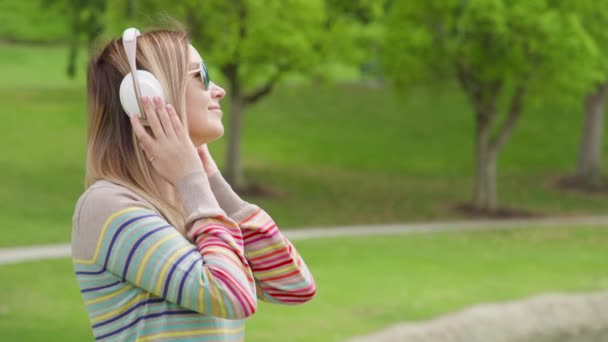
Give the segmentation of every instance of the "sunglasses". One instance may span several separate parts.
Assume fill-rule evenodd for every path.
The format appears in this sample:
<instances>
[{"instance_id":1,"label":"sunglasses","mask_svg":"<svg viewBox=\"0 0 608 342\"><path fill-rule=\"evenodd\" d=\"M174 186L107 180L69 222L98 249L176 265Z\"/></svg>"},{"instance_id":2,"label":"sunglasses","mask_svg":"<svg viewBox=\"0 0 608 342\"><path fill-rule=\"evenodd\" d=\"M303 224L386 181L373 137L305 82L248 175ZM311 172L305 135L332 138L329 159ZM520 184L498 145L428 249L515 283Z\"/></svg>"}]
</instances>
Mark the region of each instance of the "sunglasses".
<instances>
[{"instance_id":1,"label":"sunglasses","mask_svg":"<svg viewBox=\"0 0 608 342\"><path fill-rule=\"evenodd\" d=\"M210 83L211 81L206 65L201 61L199 66L197 69L191 70L187 73L190 74L194 74L198 73L197 77L200 77L206 90L209 90Z\"/></svg>"}]
</instances>

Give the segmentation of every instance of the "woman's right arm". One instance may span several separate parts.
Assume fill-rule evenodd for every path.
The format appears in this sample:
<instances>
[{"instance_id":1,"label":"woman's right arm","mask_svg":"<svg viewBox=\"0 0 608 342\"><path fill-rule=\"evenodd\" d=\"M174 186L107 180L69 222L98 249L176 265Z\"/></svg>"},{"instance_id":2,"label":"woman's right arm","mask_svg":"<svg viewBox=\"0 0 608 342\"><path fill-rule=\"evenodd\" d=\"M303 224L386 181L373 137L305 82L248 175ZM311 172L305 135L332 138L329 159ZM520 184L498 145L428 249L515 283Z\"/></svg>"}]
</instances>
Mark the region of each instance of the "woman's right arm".
<instances>
[{"instance_id":1,"label":"woman's right arm","mask_svg":"<svg viewBox=\"0 0 608 342\"><path fill-rule=\"evenodd\" d=\"M229 319L243 319L253 315L257 305L253 275L244 254L243 241L238 225L224 214L215 200L203 173L186 177L178 183L177 189L186 207L189 221L188 240L165 220L143 202L137 200L125 190L111 187L93 189L80 205L75 222L75 232L81 236L88 234L98 235L95 246L88 246L94 253L85 260L74 259L77 264L98 266L93 272L89 267L86 271L77 267L77 272L83 275L108 271L130 283L168 301L197 312Z\"/></svg>"}]
</instances>

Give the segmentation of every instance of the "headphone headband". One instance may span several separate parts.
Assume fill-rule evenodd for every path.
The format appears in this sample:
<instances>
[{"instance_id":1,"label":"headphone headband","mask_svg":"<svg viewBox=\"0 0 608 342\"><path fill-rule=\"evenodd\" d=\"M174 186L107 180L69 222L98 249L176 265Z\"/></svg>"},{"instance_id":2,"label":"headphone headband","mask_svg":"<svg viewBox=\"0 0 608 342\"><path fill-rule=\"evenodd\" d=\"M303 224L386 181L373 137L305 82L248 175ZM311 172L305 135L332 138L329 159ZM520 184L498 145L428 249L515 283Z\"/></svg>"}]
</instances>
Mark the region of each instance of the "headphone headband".
<instances>
[{"instance_id":1,"label":"headphone headband","mask_svg":"<svg viewBox=\"0 0 608 342\"><path fill-rule=\"evenodd\" d=\"M137 37L141 35L139 31L135 28L128 28L123 32L122 39L123 49L124 47L132 72L136 69L136 43Z\"/></svg>"},{"instance_id":2,"label":"headphone headband","mask_svg":"<svg viewBox=\"0 0 608 342\"><path fill-rule=\"evenodd\" d=\"M137 44L137 37L141 35L137 29L133 28L128 28L123 32L122 41L123 47L128 60L130 71L123 79L120 84L119 93L120 101L125 113L129 116L139 116L142 124L147 125L147 120L140 97L145 96L151 98L158 97L165 100L163 88L158 79L150 72L146 70L137 70L136 58Z\"/></svg>"},{"instance_id":3,"label":"headphone headband","mask_svg":"<svg viewBox=\"0 0 608 342\"><path fill-rule=\"evenodd\" d=\"M135 92L137 98L136 101L139 107L140 111L140 116L142 120L146 120L145 113L141 104L141 91L139 85L139 80L137 76L136 67L136 63L137 37L141 35L140 31L135 28L127 28L123 33L122 37L122 41L123 47L127 56L128 62L131 70L131 74L133 79L133 84Z\"/></svg>"}]
</instances>

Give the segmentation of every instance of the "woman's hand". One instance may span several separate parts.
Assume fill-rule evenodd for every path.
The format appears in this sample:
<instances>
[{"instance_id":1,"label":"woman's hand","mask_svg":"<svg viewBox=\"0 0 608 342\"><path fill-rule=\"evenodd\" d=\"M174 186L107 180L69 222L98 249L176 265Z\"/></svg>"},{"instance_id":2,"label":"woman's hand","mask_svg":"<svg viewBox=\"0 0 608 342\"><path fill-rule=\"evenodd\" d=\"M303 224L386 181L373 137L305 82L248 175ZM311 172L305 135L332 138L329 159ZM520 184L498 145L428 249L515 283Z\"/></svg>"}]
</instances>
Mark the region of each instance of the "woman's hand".
<instances>
[{"instance_id":1,"label":"woman's hand","mask_svg":"<svg viewBox=\"0 0 608 342\"><path fill-rule=\"evenodd\" d=\"M163 101L157 97L154 98L154 106L150 99L146 97L142 97L142 104L153 133L154 138L146 131L136 115L130 118L135 133L146 155L157 172L166 180L174 186L180 179L189 174L195 172L204 172L203 166L197 154L196 149L190 139L187 132L181 123L173 107L169 104L165 105Z\"/></svg>"},{"instance_id":2,"label":"woman's hand","mask_svg":"<svg viewBox=\"0 0 608 342\"><path fill-rule=\"evenodd\" d=\"M203 164L204 169L208 177L211 177L220 171L217 165L209 152L207 144L203 144L198 147L197 150L199 157Z\"/></svg>"}]
</instances>

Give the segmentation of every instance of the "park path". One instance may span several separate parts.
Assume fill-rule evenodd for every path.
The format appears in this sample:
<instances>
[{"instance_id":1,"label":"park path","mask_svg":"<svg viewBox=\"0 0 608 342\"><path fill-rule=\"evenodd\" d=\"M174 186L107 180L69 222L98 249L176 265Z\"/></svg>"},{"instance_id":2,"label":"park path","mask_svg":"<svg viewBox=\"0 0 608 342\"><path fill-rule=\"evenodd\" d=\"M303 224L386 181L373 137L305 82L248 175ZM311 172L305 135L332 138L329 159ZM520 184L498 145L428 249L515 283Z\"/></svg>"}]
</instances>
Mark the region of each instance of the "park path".
<instances>
[{"instance_id":1,"label":"park path","mask_svg":"<svg viewBox=\"0 0 608 342\"><path fill-rule=\"evenodd\" d=\"M530 227L553 226L608 226L608 216L578 216L576 217L560 217L525 219L494 220L455 221L394 224L349 226L324 228L284 229L283 233L291 240L302 240L311 239L379 235L392 235L458 231L466 231L512 229L524 229ZM0 265L39 260L70 257L70 243L65 244L41 245L22 247L0 248Z\"/></svg>"}]
</instances>

